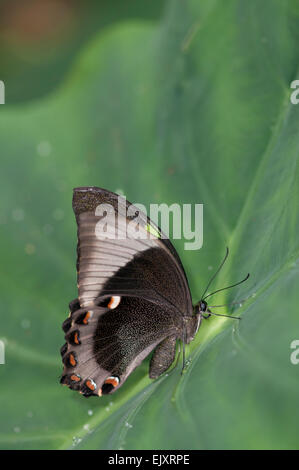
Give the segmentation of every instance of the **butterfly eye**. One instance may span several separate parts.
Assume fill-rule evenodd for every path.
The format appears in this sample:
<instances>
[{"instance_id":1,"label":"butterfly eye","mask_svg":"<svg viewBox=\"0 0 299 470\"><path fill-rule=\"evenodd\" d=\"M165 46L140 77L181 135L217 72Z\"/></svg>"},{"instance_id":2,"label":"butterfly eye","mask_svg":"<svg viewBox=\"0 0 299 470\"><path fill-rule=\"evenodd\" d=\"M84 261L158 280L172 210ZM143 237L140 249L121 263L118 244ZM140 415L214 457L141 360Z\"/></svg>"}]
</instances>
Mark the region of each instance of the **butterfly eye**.
<instances>
[{"instance_id":1,"label":"butterfly eye","mask_svg":"<svg viewBox=\"0 0 299 470\"><path fill-rule=\"evenodd\" d=\"M207 308L207 303L205 301L201 301L200 304L200 310L201 312L205 312Z\"/></svg>"}]
</instances>

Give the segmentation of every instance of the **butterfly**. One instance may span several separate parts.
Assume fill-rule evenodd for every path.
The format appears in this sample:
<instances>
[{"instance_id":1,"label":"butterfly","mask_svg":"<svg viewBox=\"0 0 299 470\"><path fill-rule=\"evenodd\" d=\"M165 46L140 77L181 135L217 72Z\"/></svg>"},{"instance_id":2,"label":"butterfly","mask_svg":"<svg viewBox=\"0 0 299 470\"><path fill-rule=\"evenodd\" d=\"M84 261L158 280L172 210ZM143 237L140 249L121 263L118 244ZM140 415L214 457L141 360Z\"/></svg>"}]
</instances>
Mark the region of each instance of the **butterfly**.
<instances>
[{"instance_id":1,"label":"butterfly","mask_svg":"<svg viewBox=\"0 0 299 470\"><path fill-rule=\"evenodd\" d=\"M169 239L161 232L160 228L139 209L124 198L110 191L95 187L80 187L73 190L73 207L78 229L77 262L78 298L69 303L69 315L62 325L66 341L60 350L64 367L60 382L88 397L114 393L122 385L137 366L152 352L149 367L149 377L155 379L165 372L174 362L177 344L179 340L185 345L192 341L203 319L217 313L211 312L205 299L212 294L205 296L208 288L227 258L228 250L222 263L210 281L200 301L193 307L189 284L181 260Z\"/></svg>"}]
</instances>

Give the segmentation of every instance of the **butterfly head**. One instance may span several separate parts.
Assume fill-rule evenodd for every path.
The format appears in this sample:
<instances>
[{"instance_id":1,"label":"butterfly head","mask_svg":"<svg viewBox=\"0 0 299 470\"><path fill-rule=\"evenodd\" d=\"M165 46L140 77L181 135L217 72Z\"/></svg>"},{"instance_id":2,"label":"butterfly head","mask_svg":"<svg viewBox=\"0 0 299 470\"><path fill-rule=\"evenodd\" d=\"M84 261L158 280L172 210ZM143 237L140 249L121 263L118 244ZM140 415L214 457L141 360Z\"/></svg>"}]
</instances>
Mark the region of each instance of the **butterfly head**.
<instances>
[{"instance_id":1,"label":"butterfly head","mask_svg":"<svg viewBox=\"0 0 299 470\"><path fill-rule=\"evenodd\" d=\"M200 317L200 319L203 318L208 318L211 314L209 310L207 302L205 300L201 299L194 307L194 313L195 315Z\"/></svg>"},{"instance_id":2,"label":"butterfly head","mask_svg":"<svg viewBox=\"0 0 299 470\"><path fill-rule=\"evenodd\" d=\"M225 256L223 260L218 268L209 281L201 297L201 299L194 307L194 314L199 318L199 323L202 318L206 319L213 315L232 318L239 319L239 317L235 317L231 315L225 315L212 312L209 308L205 299L212 296L217 293L231 288L237 286L246 281L249 277L249 272L246 277L240 281L236 283L226 287L218 289L213 292L207 294L209 288L215 278L220 271L224 264L228 256L229 251L227 247ZM227 305L214 305L211 307L224 307Z\"/></svg>"},{"instance_id":3,"label":"butterfly head","mask_svg":"<svg viewBox=\"0 0 299 470\"><path fill-rule=\"evenodd\" d=\"M198 305L199 310L199 314L200 313L206 312L208 308L207 303L206 301L202 300L201 300Z\"/></svg>"}]
</instances>

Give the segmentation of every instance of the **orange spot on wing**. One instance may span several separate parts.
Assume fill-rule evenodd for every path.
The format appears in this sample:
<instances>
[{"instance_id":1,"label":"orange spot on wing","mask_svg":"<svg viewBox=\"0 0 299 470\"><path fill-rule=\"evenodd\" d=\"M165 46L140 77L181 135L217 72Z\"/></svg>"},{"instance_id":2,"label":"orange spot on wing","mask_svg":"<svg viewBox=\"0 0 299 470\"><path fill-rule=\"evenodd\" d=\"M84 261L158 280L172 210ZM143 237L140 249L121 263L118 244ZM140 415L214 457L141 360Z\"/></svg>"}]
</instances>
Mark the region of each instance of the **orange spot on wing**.
<instances>
[{"instance_id":1,"label":"orange spot on wing","mask_svg":"<svg viewBox=\"0 0 299 470\"><path fill-rule=\"evenodd\" d=\"M81 380L80 377L74 374L72 375L70 376L72 377L70 377L72 381L79 382Z\"/></svg>"},{"instance_id":2,"label":"orange spot on wing","mask_svg":"<svg viewBox=\"0 0 299 470\"><path fill-rule=\"evenodd\" d=\"M90 312L87 312L83 320L84 325L85 324L88 324L88 320L90 317Z\"/></svg>"},{"instance_id":3,"label":"orange spot on wing","mask_svg":"<svg viewBox=\"0 0 299 470\"><path fill-rule=\"evenodd\" d=\"M69 359L69 363L70 361L71 366L74 366L72 367L76 366L76 362L75 358L73 354L70 354Z\"/></svg>"},{"instance_id":4,"label":"orange spot on wing","mask_svg":"<svg viewBox=\"0 0 299 470\"><path fill-rule=\"evenodd\" d=\"M118 383L119 385L119 381L118 379L114 377L111 377L105 380L105 384L109 384L113 385L114 388L117 387Z\"/></svg>"},{"instance_id":5,"label":"orange spot on wing","mask_svg":"<svg viewBox=\"0 0 299 470\"><path fill-rule=\"evenodd\" d=\"M110 309L114 309L115 308L119 305L120 301L120 297L118 296L112 297L114 296L112 296L108 304L108 308Z\"/></svg>"},{"instance_id":6,"label":"orange spot on wing","mask_svg":"<svg viewBox=\"0 0 299 470\"><path fill-rule=\"evenodd\" d=\"M86 385L90 390L94 391L95 389L95 385L89 380L86 381Z\"/></svg>"}]
</instances>

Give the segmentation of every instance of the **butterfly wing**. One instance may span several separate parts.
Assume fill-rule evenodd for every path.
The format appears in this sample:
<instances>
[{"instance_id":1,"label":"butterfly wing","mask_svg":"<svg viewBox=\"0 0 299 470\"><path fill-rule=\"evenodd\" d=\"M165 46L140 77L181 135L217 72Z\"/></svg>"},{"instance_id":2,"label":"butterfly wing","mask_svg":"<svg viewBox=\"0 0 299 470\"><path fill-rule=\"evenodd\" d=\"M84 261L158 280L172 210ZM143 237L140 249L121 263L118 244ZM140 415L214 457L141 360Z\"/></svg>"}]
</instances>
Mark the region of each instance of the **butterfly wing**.
<instances>
[{"instance_id":1,"label":"butterfly wing","mask_svg":"<svg viewBox=\"0 0 299 470\"><path fill-rule=\"evenodd\" d=\"M82 308L75 310L64 324L66 342L61 351L64 368L61 382L80 392L85 396L100 395L112 393L120 387L131 373L158 344L167 342L167 338L172 336L172 353L168 354L169 344L159 360L152 360L150 377L156 377L169 367L173 360L176 340L180 332L180 324L174 314L169 310L137 297L123 297L119 306L112 310L104 307L95 307L91 309Z\"/></svg>"},{"instance_id":2,"label":"butterfly wing","mask_svg":"<svg viewBox=\"0 0 299 470\"><path fill-rule=\"evenodd\" d=\"M135 207L115 194L99 188L78 188L74 190L73 205L78 227L77 265L78 277L78 298L70 304L71 315L64 323L63 327L66 333L66 343L61 350L64 366L64 370L61 382L82 393L86 396L111 393L121 386L130 374L152 350L156 348L150 364L150 377L157 377L167 369L173 361L177 338L182 338L185 318L188 316L195 328L190 291L186 277L178 255L168 239L163 237L159 228ZM141 238L134 238L137 230Z\"/></svg>"},{"instance_id":3,"label":"butterfly wing","mask_svg":"<svg viewBox=\"0 0 299 470\"><path fill-rule=\"evenodd\" d=\"M78 228L77 264L79 300L82 307L96 304L100 297L112 295L132 295L141 297L153 302L172 304L183 315L192 315L192 301L187 279L183 267L177 254L169 239L165 238L160 229L142 212L123 198L111 192L98 188L75 188L73 199L73 207L76 217ZM140 238L134 238L137 228ZM137 212L138 216L134 217Z\"/></svg>"}]
</instances>

